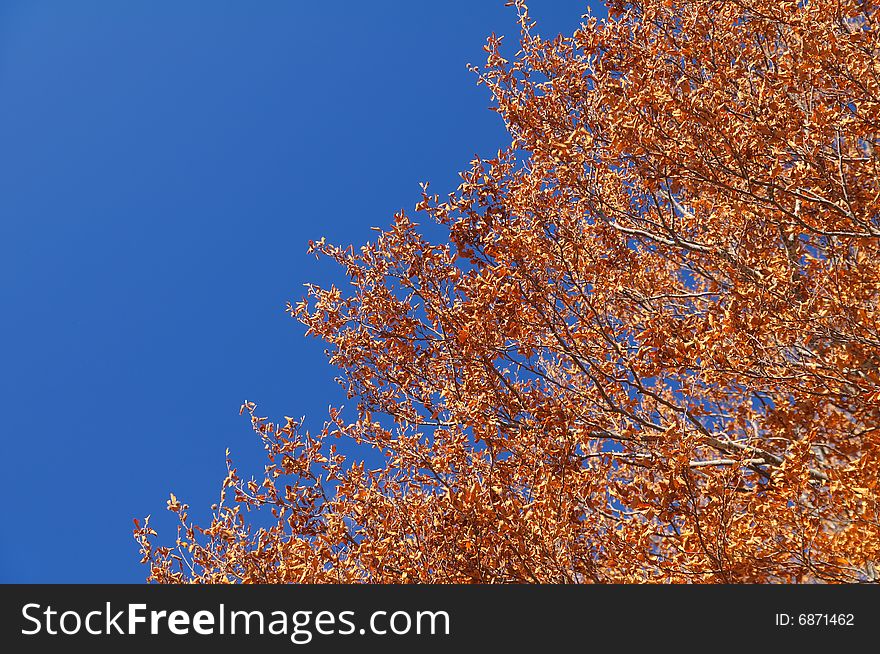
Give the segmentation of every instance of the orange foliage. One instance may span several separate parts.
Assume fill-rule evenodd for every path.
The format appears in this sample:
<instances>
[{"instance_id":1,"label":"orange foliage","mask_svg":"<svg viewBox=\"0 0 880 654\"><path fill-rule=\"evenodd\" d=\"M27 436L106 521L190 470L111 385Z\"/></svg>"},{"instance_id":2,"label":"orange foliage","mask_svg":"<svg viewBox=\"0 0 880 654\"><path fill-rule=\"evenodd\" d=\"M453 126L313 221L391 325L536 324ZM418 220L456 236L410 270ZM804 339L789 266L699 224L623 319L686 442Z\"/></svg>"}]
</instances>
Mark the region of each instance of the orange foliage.
<instances>
[{"instance_id":1,"label":"orange foliage","mask_svg":"<svg viewBox=\"0 0 880 654\"><path fill-rule=\"evenodd\" d=\"M168 507L182 519L176 548L157 546L149 523L135 530L154 582L877 582L880 562L880 334L877 329L880 294L880 14L876 0L646 0L611 3L609 20L591 18L572 36L543 40L520 2L521 50L511 62L500 54L500 37L489 38L487 64L478 70L511 134L511 145L491 159L473 161L457 191L444 200L425 191L416 211L448 229L448 242L430 243L404 212L375 241L357 249L314 243L311 249L344 265L352 284L348 290L314 288L289 311L328 346L358 407L353 422L334 411L320 434L307 433L294 421L272 424L245 404L269 454L265 479L244 481L231 466L210 526L196 527L173 494ZM350 439L383 452L384 466L370 470L337 454L334 438ZM246 516L259 506L273 511L273 526L256 528Z\"/></svg>"}]
</instances>

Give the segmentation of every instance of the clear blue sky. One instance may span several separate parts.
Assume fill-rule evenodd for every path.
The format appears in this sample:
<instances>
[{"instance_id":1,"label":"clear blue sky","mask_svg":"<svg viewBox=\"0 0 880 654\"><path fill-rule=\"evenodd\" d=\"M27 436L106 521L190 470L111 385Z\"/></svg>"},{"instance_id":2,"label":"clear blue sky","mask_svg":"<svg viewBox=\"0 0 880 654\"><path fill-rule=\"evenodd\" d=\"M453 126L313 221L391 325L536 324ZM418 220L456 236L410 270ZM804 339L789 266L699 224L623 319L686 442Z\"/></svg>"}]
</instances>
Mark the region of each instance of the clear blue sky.
<instances>
[{"instance_id":1,"label":"clear blue sky","mask_svg":"<svg viewBox=\"0 0 880 654\"><path fill-rule=\"evenodd\" d=\"M448 0L444 2L91 2L0 2L0 306L3 496L0 506L0 582L139 582L146 577L131 536L132 518L151 514L166 540L173 540L172 516L163 509L170 490L200 514L215 500L224 472L224 450L228 446L242 471L261 472L263 450L238 409L244 398L258 402L261 416L306 415L308 425L321 426L328 405L344 401L320 342L303 337L303 328L284 313L284 302L301 298L305 281L327 283L340 279L334 267L305 255L307 240L322 236L339 243L362 243L398 209L413 209L422 179L445 194L475 153L490 155L506 142L502 123L465 63L482 63L485 38L491 31L516 39L515 13L500 0ZM531 11L544 35L573 32L586 8L585 0L531 0Z\"/></svg>"}]
</instances>

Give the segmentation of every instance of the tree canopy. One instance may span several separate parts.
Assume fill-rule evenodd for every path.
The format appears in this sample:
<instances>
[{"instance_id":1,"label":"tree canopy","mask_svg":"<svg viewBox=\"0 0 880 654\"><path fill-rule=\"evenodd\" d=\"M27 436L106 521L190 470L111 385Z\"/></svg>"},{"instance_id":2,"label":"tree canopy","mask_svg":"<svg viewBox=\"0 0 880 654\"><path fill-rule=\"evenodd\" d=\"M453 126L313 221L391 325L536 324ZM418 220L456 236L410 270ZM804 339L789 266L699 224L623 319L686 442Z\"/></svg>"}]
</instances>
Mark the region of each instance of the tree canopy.
<instances>
[{"instance_id":1,"label":"tree canopy","mask_svg":"<svg viewBox=\"0 0 880 654\"><path fill-rule=\"evenodd\" d=\"M880 580L880 333L877 326L880 295L880 17L875 0L643 0L610 3L607 20L588 16L574 35L540 38L523 2L514 2L520 24L519 50L507 60L500 36L488 38L486 63L476 70L509 132L510 144L491 158L472 161L455 193L442 198L425 189L413 215L402 212L369 244L339 248L319 239L309 249L343 265L350 283L344 288L314 286L288 311L324 342L356 410L353 416L333 409L322 429L309 432L294 419L272 422L244 403L268 456L264 479L241 479L232 463L210 525L196 526L176 496L167 503L182 519L176 544L161 546L148 522L135 530L151 580L161 582L674 582L851 582ZM338 437L381 451L383 463L373 468L337 452ZM430 240L415 219L446 229L449 238ZM271 510L271 525L258 526L250 515Z\"/></svg>"}]
</instances>

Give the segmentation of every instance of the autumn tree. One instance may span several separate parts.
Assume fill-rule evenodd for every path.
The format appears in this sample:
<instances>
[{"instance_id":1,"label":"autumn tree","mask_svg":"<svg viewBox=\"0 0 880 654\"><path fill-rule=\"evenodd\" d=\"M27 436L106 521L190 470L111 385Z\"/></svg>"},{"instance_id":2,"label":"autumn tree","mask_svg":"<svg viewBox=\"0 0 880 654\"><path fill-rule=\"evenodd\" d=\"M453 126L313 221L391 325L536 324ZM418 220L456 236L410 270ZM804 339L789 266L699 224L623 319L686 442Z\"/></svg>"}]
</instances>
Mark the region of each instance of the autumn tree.
<instances>
[{"instance_id":1,"label":"autumn tree","mask_svg":"<svg viewBox=\"0 0 880 654\"><path fill-rule=\"evenodd\" d=\"M435 221L449 237L432 243L409 215L401 212L374 241L356 249L315 242L310 250L338 261L351 280L347 289L314 287L288 311L327 345L357 414L332 411L322 430L309 433L294 419L272 423L245 404L269 456L264 478L244 480L231 465L210 525L196 527L174 495L168 505L182 519L176 545L160 546L149 523L135 531L152 579L159 582L851 582L880 580L880 335L877 324L880 295L880 4L874 0L641 0L610 2L608 19L589 17L571 37L539 38L525 6L519 3L520 51L506 60L499 37L488 38L486 64L477 70L510 134L510 145L492 158L473 160L456 192L442 198L425 191L415 210L420 222ZM379 451L383 464L372 467L337 453L340 437ZM271 526L255 526L251 512L272 512Z\"/></svg>"}]
</instances>

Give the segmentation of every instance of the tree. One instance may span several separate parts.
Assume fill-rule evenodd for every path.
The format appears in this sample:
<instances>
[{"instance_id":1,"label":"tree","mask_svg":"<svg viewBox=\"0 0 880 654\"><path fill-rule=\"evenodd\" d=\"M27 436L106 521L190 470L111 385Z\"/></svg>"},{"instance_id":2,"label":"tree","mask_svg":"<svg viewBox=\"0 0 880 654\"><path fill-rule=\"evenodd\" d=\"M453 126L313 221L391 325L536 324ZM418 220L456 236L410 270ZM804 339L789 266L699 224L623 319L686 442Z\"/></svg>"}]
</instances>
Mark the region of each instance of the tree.
<instances>
[{"instance_id":1,"label":"tree","mask_svg":"<svg viewBox=\"0 0 880 654\"><path fill-rule=\"evenodd\" d=\"M448 230L448 241L430 242L405 213L360 250L313 242L310 249L346 267L350 289L314 287L288 311L328 345L358 410L350 420L334 409L320 433L309 433L291 418L276 425L245 405L268 453L265 479L244 481L231 465L210 525L198 528L173 494L168 507L182 519L176 548L157 546L148 522L135 531L154 582L846 582L878 580L880 443L880 168L880 15L875 0L614 0L605 21L590 16L573 36L542 40L520 1L521 48L512 62L502 57L500 36L488 38L486 65L477 71L511 134L511 145L491 159L473 161L456 192L443 199L424 190L416 211ZM381 450L385 464L372 470L337 453L336 437ZM256 528L248 513L271 510L271 526Z\"/></svg>"}]
</instances>

